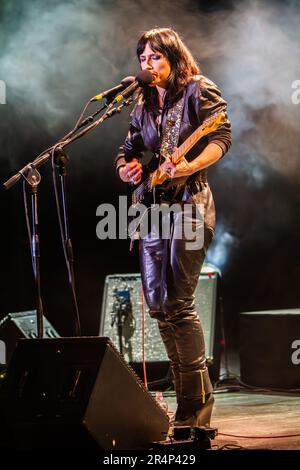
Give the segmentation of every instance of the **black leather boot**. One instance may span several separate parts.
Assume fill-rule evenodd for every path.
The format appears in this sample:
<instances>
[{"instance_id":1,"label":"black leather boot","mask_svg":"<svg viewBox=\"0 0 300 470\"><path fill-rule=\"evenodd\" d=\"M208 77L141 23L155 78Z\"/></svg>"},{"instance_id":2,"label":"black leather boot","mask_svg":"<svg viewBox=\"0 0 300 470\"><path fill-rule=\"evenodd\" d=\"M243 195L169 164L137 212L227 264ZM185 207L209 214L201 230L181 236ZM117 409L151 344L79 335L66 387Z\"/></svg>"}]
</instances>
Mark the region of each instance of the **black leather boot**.
<instances>
[{"instance_id":1,"label":"black leather boot","mask_svg":"<svg viewBox=\"0 0 300 470\"><path fill-rule=\"evenodd\" d=\"M170 367L171 367L174 389L176 393L177 403L179 403L181 397L180 396L181 385L179 367L179 359L174 336L171 326L166 322L158 321L158 325L159 329L168 357L170 361Z\"/></svg>"},{"instance_id":2,"label":"black leather boot","mask_svg":"<svg viewBox=\"0 0 300 470\"><path fill-rule=\"evenodd\" d=\"M205 395L204 402L198 400L186 399L182 398L178 406L175 417L174 426L189 426L194 427L199 426L210 427L211 416L214 402L214 398L212 393Z\"/></svg>"},{"instance_id":3,"label":"black leather boot","mask_svg":"<svg viewBox=\"0 0 300 470\"><path fill-rule=\"evenodd\" d=\"M204 426L209 427L213 407L214 399L212 394L213 389L206 364L204 349L204 339L201 324L198 319L193 319L178 322L175 335L175 339L178 355L181 360L179 364L180 376L180 386L179 401L174 426Z\"/></svg>"}]
</instances>

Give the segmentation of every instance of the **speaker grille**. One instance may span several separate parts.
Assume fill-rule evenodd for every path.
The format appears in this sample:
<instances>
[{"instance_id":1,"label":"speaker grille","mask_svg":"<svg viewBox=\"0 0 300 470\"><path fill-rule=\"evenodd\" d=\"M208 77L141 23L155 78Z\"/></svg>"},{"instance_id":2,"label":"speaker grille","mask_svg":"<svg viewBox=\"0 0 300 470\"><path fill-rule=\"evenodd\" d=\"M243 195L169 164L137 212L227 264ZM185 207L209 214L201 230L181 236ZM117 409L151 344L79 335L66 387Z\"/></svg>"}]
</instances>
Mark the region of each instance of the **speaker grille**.
<instances>
[{"instance_id":1,"label":"speaker grille","mask_svg":"<svg viewBox=\"0 0 300 470\"><path fill-rule=\"evenodd\" d=\"M134 274L118 274L106 276L102 308L100 335L108 336L116 347L123 355L128 362L142 362L142 293L141 278L140 274L132 273ZM145 303L145 342L146 360L157 361L168 361L161 339L156 320L152 319L147 312L147 306Z\"/></svg>"},{"instance_id":2,"label":"speaker grille","mask_svg":"<svg viewBox=\"0 0 300 470\"><path fill-rule=\"evenodd\" d=\"M108 336L116 347L128 362L142 362L142 295L141 276L138 272L131 274L114 274L106 277L103 298L100 331L100 335ZM220 273L216 267L210 264L204 264L199 279L195 294L195 305L203 326L206 348L206 355L211 361L214 355L217 300L217 286ZM145 303L145 347L146 361L167 361L168 359L161 339L156 320L149 317L147 305Z\"/></svg>"}]
</instances>

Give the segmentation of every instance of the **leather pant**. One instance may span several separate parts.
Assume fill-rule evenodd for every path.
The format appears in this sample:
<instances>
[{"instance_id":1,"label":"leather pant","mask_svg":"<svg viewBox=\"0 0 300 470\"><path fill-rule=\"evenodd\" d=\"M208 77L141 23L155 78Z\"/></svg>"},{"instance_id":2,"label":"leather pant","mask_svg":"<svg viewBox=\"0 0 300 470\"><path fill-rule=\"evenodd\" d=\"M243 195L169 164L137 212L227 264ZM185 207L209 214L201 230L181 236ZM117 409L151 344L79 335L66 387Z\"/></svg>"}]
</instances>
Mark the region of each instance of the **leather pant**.
<instances>
[{"instance_id":1,"label":"leather pant","mask_svg":"<svg viewBox=\"0 0 300 470\"><path fill-rule=\"evenodd\" d=\"M202 327L195 308L194 294L205 255L213 236L213 228L206 224L207 218L204 211L204 242L201 249L187 249L186 239L174 237L174 227L171 231L169 239L147 237L140 240L139 248L140 252L140 263L143 288L146 301L149 307L149 312L152 317L158 320L158 327L168 355L173 374L174 384L178 402L182 399L200 400L206 395L212 392L212 386L210 381L206 364L204 338ZM209 187L209 208L208 215L214 216L214 206Z\"/></svg>"}]
</instances>

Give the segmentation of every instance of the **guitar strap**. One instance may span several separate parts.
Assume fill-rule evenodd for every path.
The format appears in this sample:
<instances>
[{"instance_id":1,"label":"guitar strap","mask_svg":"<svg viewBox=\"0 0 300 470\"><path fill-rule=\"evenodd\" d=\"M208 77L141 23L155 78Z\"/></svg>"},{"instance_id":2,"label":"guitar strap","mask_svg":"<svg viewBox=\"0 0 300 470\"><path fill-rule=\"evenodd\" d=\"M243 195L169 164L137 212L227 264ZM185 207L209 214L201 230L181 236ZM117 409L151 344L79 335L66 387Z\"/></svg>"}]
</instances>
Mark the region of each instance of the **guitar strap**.
<instances>
[{"instance_id":1,"label":"guitar strap","mask_svg":"<svg viewBox=\"0 0 300 470\"><path fill-rule=\"evenodd\" d=\"M160 150L160 156L164 156L171 155L173 152L175 147L177 147L179 138L180 128L182 117L183 112L184 102L186 91L184 90L182 97L171 107L167 110L166 123L162 134ZM129 235L131 239L130 246L130 251L132 250L133 246L134 239L140 238L138 231L140 226L140 222L131 233L131 235L129 231ZM172 186L176 189L172 195L174 198L178 193L182 186L182 184L176 185L172 182Z\"/></svg>"},{"instance_id":2,"label":"guitar strap","mask_svg":"<svg viewBox=\"0 0 300 470\"><path fill-rule=\"evenodd\" d=\"M160 153L162 156L169 155L173 153L174 149L178 144L180 128L181 123L184 104L185 95L186 91L184 91L183 96L170 108L168 110L166 118L166 124L163 133L161 143Z\"/></svg>"},{"instance_id":3,"label":"guitar strap","mask_svg":"<svg viewBox=\"0 0 300 470\"><path fill-rule=\"evenodd\" d=\"M162 156L171 155L174 151L174 150L178 145L181 124L186 90L184 90L182 97L170 108L168 110L166 118L166 122L164 130L162 135L160 153ZM173 199L179 192L179 191L186 182L187 178L185 176L184 178L180 178L175 182L170 183L167 187L173 186L175 190L173 194Z\"/></svg>"}]
</instances>

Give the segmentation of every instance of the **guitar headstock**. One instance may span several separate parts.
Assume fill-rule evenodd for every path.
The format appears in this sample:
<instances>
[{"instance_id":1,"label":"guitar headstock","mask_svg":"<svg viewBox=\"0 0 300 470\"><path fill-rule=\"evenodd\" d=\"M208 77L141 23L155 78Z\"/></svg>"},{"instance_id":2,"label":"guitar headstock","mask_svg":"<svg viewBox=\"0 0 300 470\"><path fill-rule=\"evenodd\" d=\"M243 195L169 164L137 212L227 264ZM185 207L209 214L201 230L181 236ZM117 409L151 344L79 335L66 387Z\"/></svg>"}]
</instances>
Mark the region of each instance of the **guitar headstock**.
<instances>
[{"instance_id":1,"label":"guitar headstock","mask_svg":"<svg viewBox=\"0 0 300 470\"><path fill-rule=\"evenodd\" d=\"M206 135L214 131L218 128L220 124L224 123L226 121L226 117L225 112L221 111L214 114L204 121L202 125L202 129L203 135Z\"/></svg>"}]
</instances>

